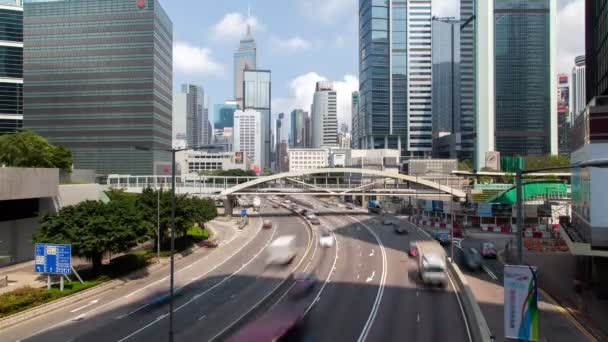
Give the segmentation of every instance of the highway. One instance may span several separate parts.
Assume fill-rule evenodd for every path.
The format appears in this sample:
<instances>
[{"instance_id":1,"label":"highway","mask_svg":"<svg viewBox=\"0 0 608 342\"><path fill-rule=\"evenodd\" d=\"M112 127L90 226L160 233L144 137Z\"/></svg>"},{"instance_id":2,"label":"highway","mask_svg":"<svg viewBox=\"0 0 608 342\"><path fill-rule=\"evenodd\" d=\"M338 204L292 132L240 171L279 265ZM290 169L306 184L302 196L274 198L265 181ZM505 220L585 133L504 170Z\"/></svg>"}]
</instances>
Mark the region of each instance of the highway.
<instances>
[{"instance_id":1,"label":"highway","mask_svg":"<svg viewBox=\"0 0 608 342\"><path fill-rule=\"evenodd\" d=\"M252 224L242 232L235 232L225 242L225 246L211 253L189 256L176 263L176 282L177 294L174 306L174 322L175 340L188 340L206 341L235 320L274 289L286 276L291 268L266 268L265 249L272 240L283 235L296 235L298 257L292 264L297 265L312 237L304 221L293 216L287 216L288 210L267 207L262 210L262 215L272 217L273 229L261 230L262 219L253 217ZM40 316L0 332L1 341L168 341L168 302L159 300L166 296L168 288L168 275L166 271L142 281L129 282L124 286L104 293L94 300L90 298L45 315Z\"/></svg>"}]
</instances>

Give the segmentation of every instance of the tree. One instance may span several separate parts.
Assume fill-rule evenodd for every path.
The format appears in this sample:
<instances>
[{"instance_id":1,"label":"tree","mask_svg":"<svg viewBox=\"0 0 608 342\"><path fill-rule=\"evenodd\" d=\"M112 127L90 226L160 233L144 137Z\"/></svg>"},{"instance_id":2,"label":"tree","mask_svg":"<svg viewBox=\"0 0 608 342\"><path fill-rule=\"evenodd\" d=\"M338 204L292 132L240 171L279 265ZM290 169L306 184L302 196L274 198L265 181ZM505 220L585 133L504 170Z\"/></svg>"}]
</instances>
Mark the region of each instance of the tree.
<instances>
[{"instance_id":1,"label":"tree","mask_svg":"<svg viewBox=\"0 0 608 342\"><path fill-rule=\"evenodd\" d=\"M564 171L569 172L570 159L569 156L564 156L561 155L557 156L531 156L525 157L524 161L525 169L530 170L564 166Z\"/></svg>"},{"instance_id":2,"label":"tree","mask_svg":"<svg viewBox=\"0 0 608 342\"><path fill-rule=\"evenodd\" d=\"M473 166L471 161L467 159L468 160L463 160L458 162L458 170L461 171L469 171L469 172L473 170Z\"/></svg>"},{"instance_id":3,"label":"tree","mask_svg":"<svg viewBox=\"0 0 608 342\"><path fill-rule=\"evenodd\" d=\"M75 205L62 208L58 213L46 214L38 231L33 236L34 242L51 243L68 243L72 245L72 254L92 260L94 274L100 271L103 253L108 252L116 253L125 252L148 238L147 234L150 229L149 225L144 221L134 205L124 201L111 201L107 204L99 201L92 201L88 200Z\"/></svg>"},{"instance_id":4,"label":"tree","mask_svg":"<svg viewBox=\"0 0 608 342\"><path fill-rule=\"evenodd\" d=\"M58 168L69 171L72 166L72 152L62 146L52 144L42 137L31 131L23 131L13 134L7 134L0 136L0 164L4 164L12 167L30 167L53 168Z\"/></svg>"}]
</instances>

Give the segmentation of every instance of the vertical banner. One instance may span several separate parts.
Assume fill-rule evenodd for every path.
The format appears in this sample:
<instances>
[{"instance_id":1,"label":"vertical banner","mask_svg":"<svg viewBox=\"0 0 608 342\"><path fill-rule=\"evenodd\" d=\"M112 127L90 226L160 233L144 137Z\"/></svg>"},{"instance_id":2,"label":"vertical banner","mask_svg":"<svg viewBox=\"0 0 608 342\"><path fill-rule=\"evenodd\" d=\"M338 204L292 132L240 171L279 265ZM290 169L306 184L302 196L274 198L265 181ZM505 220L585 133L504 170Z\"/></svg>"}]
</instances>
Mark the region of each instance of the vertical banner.
<instances>
[{"instance_id":1,"label":"vertical banner","mask_svg":"<svg viewBox=\"0 0 608 342\"><path fill-rule=\"evenodd\" d=\"M538 284L536 274L536 267L515 265L504 265L504 321L505 337L508 338L529 341L538 341L539 337L538 330Z\"/></svg>"}]
</instances>

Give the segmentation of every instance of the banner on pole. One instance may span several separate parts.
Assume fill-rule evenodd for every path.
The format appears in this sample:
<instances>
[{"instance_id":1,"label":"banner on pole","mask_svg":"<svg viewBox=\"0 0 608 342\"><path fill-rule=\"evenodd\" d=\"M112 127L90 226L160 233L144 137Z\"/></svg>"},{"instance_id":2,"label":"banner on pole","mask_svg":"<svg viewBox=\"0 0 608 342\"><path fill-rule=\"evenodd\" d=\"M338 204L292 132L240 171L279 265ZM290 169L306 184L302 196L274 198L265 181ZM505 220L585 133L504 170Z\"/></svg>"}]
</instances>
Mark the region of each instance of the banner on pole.
<instances>
[{"instance_id":1,"label":"banner on pole","mask_svg":"<svg viewBox=\"0 0 608 342\"><path fill-rule=\"evenodd\" d=\"M504 265L504 323L505 337L507 338L531 341L538 341L538 283L536 273L536 267L531 266L509 265Z\"/></svg>"}]
</instances>

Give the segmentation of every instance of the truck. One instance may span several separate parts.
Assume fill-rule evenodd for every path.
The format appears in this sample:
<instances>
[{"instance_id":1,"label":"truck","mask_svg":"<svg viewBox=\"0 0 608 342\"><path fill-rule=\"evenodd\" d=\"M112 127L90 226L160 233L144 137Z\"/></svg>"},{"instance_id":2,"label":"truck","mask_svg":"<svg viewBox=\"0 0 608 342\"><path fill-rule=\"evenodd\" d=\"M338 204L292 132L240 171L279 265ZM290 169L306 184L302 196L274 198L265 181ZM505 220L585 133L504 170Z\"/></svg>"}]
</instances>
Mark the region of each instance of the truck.
<instances>
[{"instance_id":1,"label":"truck","mask_svg":"<svg viewBox=\"0 0 608 342\"><path fill-rule=\"evenodd\" d=\"M255 211L259 211L261 206L261 198L256 196L253 200L253 207Z\"/></svg>"},{"instance_id":2,"label":"truck","mask_svg":"<svg viewBox=\"0 0 608 342\"><path fill-rule=\"evenodd\" d=\"M368 212L371 213L380 214L382 213L382 209L379 201L377 200L369 200L368 203Z\"/></svg>"},{"instance_id":3,"label":"truck","mask_svg":"<svg viewBox=\"0 0 608 342\"><path fill-rule=\"evenodd\" d=\"M447 285L448 278L447 273L446 253L443 247L436 241L429 240L429 241L416 241L417 252L417 259L418 271L420 278L425 285L437 285L443 287Z\"/></svg>"},{"instance_id":4,"label":"truck","mask_svg":"<svg viewBox=\"0 0 608 342\"><path fill-rule=\"evenodd\" d=\"M285 235L287 236L282 236L273 241L267 248L267 265L282 265L289 264L294 259L296 254L295 241L295 235Z\"/></svg>"}]
</instances>

